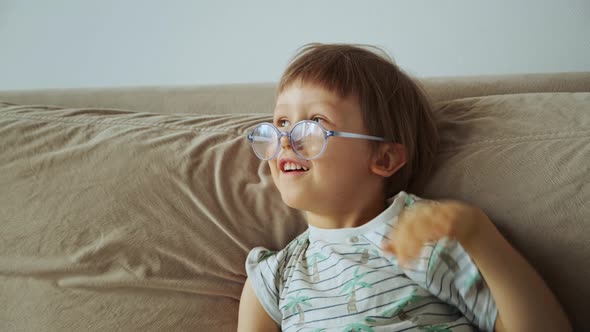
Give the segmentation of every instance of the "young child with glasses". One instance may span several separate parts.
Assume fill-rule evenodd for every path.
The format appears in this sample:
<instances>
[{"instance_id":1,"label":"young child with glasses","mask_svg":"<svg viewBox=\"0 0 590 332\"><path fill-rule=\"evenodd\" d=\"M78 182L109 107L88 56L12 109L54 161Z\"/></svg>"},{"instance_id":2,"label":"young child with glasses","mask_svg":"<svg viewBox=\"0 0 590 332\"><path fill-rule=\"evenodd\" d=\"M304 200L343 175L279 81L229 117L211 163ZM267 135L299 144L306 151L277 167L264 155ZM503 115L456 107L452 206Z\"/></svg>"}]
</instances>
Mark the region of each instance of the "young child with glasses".
<instances>
[{"instance_id":1,"label":"young child with glasses","mask_svg":"<svg viewBox=\"0 0 590 332\"><path fill-rule=\"evenodd\" d=\"M249 253L246 264L248 276L241 296L238 329L242 331L471 331L566 331L570 329L568 320L559 304L540 276L509 244L480 209L458 201L428 201L405 192L409 186L419 187L432 164L438 140L430 106L422 90L381 51L367 46L310 44L301 49L280 80L272 123L261 123L247 136L257 157L268 162L274 182L287 206L305 211L308 228L282 250L275 252L259 247Z\"/></svg>"}]
</instances>

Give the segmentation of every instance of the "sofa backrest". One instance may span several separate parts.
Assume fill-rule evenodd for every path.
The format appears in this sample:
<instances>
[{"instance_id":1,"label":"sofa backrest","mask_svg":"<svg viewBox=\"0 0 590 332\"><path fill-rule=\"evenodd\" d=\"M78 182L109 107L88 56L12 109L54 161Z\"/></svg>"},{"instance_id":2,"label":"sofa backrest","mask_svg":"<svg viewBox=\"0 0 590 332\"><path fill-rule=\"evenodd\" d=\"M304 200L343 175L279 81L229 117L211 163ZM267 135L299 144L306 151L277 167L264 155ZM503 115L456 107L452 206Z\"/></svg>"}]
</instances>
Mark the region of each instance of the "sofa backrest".
<instances>
[{"instance_id":1,"label":"sofa backrest","mask_svg":"<svg viewBox=\"0 0 590 332\"><path fill-rule=\"evenodd\" d=\"M274 82L264 84L233 84L210 86L168 86L97 88L51 89L14 91L0 91L0 100L26 105L36 104L75 107L115 108L137 110L144 112L161 113L222 114L249 113L270 113L273 109L275 86ZM589 73L561 73L531 74L425 78L419 79L434 103L462 98L504 94L551 92L579 92L590 91Z\"/></svg>"},{"instance_id":2,"label":"sofa backrest","mask_svg":"<svg viewBox=\"0 0 590 332\"><path fill-rule=\"evenodd\" d=\"M245 277L243 261L249 249L259 245L278 250L306 227L301 214L284 206L269 176L268 166L254 157L244 136L255 123L268 119L269 114L239 114L260 102L244 88L244 96L236 92L236 99L219 99L231 95L229 88L209 101L175 108L171 91L160 104L167 112L157 113L154 104L148 113L142 109L122 110L88 107L68 108L44 105L0 105L0 304L0 325L0 330L11 326L23 330L140 330L145 331L210 329L235 330L239 295ZM578 330L590 330L585 301L590 295L590 245L587 235L590 231L590 75L576 81L576 87L587 92L497 94L439 101L435 109L442 140L436 166L424 191L415 193L428 198L456 198L481 206L515 247L539 270L566 309ZM456 96L458 91L445 93L445 83L440 81L440 95ZM498 88L511 85L498 79L494 85ZM177 110L191 110L193 114L171 114ZM461 85L450 79L449 86ZM104 95L99 102L109 103ZM559 90L570 83L558 84Z\"/></svg>"}]
</instances>

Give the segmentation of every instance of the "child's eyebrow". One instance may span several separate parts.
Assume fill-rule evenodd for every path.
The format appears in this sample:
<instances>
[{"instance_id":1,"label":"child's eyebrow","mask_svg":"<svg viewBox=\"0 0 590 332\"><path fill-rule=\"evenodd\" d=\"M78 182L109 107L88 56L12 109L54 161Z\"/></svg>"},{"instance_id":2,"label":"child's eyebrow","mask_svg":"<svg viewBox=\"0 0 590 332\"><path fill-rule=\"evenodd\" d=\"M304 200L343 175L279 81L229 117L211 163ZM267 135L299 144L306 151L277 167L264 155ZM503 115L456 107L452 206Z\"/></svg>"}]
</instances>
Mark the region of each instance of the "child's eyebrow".
<instances>
[{"instance_id":1,"label":"child's eyebrow","mask_svg":"<svg viewBox=\"0 0 590 332\"><path fill-rule=\"evenodd\" d=\"M324 113L331 118L340 118L339 112L337 112L338 108L334 104L327 101L314 101L303 104L306 111L311 111L320 109ZM278 104L276 105L273 113L273 117L289 115L288 113L291 108L291 104L284 103L282 104Z\"/></svg>"},{"instance_id":2,"label":"child's eyebrow","mask_svg":"<svg viewBox=\"0 0 590 332\"><path fill-rule=\"evenodd\" d=\"M310 110L314 110L318 109L320 110L332 120L339 120L341 116L340 112L338 112L338 106L337 108L334 104L327 102L319 102L315 103L311 103L309 107Z\"/></svg>"}]
</instances>

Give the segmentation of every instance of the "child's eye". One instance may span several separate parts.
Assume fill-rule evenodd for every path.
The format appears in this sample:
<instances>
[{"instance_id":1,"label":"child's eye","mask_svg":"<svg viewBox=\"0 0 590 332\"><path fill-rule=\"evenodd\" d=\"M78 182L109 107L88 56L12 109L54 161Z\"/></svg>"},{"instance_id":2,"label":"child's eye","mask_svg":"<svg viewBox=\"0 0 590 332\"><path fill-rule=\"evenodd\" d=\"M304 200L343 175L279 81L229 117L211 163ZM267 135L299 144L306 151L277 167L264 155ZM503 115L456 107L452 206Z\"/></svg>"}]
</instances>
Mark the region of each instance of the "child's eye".
<instances>
[{"instance_id":1,"label":"child's eye","mask_svg":"<svg viewBox=\"0 0 590 332\"><path fill-rule=\"evenodd\" d=\"M290 126L290 122L288 120L284 119L281 119L277 121L278 128L279 127L288 127Z\"/></svg>"},{"instance_id":2,"label":"child's eye","mask_svg":"<svg viewBox=\"0 0 590 332\"><path fill-rule=\"evenodd\" d=\"M318 116L313 116L311 120L319 123L324 122L324 119Z\"/></svg>"}]
</instances>

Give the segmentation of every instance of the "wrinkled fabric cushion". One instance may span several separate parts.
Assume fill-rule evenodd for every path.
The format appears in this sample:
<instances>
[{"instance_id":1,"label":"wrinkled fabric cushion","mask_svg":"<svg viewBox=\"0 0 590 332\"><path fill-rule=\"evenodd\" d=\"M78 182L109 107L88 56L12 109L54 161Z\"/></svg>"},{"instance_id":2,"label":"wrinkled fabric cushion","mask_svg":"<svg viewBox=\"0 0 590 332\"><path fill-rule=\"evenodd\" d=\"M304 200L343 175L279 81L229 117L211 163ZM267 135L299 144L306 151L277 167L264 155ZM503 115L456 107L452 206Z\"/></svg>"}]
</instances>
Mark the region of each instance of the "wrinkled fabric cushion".
<instances>
[{"instance_id":1,"label":"wrinkled fabric cushion","mask_svg":"<svg viewBox=\"0 0 590 332\"><path fill-rule=\"evenodd\" d=\"M590 330L590 318L586 299L590 298L590 199L590 93L561 93L557 94L525 94L462 99L439 104L437 115L442 140L435 171L431 176L424 195L433 198L457 198L482 207L506 237L537 269L555 292L579 330Z\"/></svg>"},{"instance_id":2,"label":"wrinkled fabric cushion","mask_svg":"<svg viewBox=\"0 0 590 332\"><path fill-rule=\"evenodd\" d=\"M267 119L268 115L202 116L157 115L116 110L66 109L38 106L14 106L0 109L0 299L0 331L11 331L15 326L24 331L177 331L212 330L236 331L238 299L245 279L244 262L249 248L260 244L279 249L304 228L300 214L285 207L276 192L266 165L253 158L245 137L246 128Z\"/></svg>"},{"instance_id":3,"label":"wrinkled fabric cushion","mask_svg":"<svg viewBox=\"0 0 590 332\"><path fill-rule=\"evenodd\" d=\"M62 109L50 106L3 106L0 115L0 303L10 303L0 306L0 330L111 330L148 331L235 330L239 297L244 279L244 260L250 248L259 245L278 250L305 228L301 214L284 206L270 178L268 167L253 156L245 138L246 130L256 123L268 120L268 115L164 115L105 109ZM442 139L437 165L422 196L436 198L459 198L482 207L507 237L544 276L564 304L578 328L590 328L584 300L590 293L586 281L590 277L588 236L589 227L590 94L585 93L490 96L457 100L438 105L437 116Z\"/></svg>"}]
</instances>

